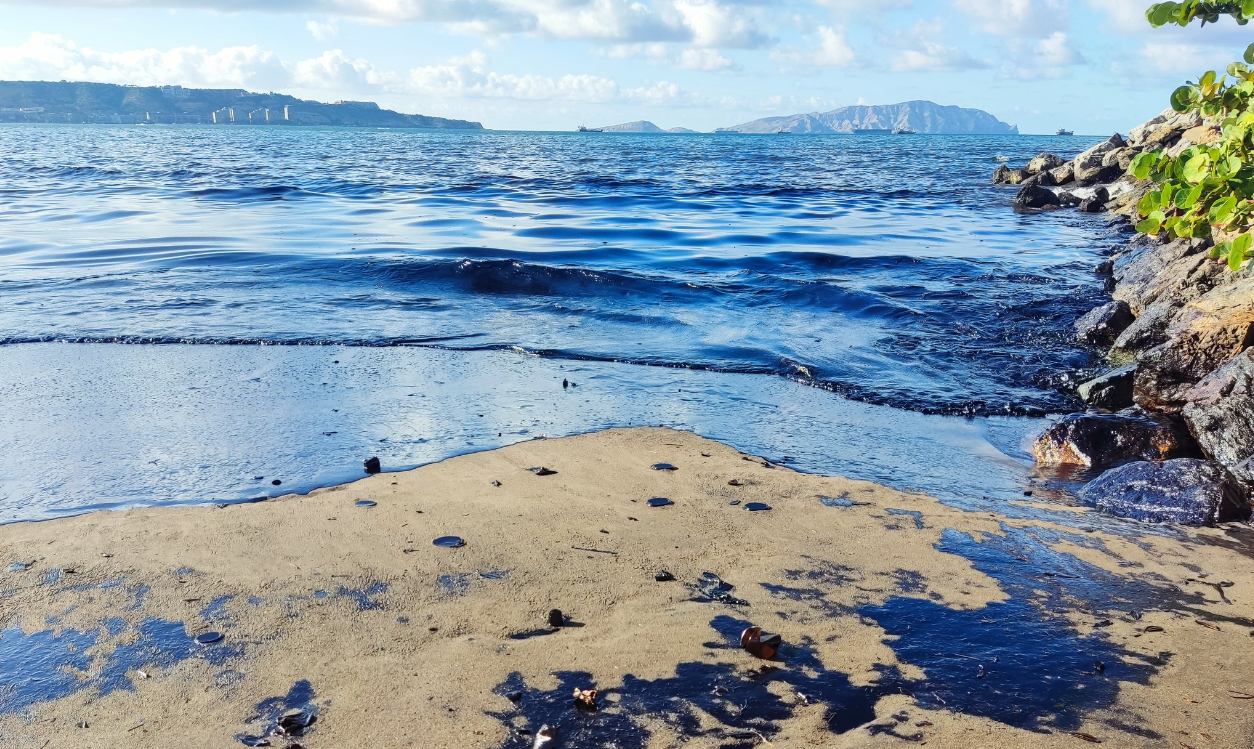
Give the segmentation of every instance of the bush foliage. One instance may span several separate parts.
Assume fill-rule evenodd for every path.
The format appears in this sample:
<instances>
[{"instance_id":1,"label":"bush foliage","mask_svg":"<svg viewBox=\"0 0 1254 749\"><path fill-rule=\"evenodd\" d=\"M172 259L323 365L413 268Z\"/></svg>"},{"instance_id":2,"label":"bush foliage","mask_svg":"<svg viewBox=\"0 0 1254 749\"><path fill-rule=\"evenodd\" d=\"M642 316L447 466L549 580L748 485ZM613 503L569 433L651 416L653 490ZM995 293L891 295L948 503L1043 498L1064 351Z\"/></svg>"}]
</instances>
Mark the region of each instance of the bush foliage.
<instances>
[{"instance_id":1,"label":"bush foliage","mask_svg":"<svg viewBox=\"0 0 1254 749\"><path fill-rule=\"evenodd\" d=\"M1164 232L1170 237L1214 237L1218 240L1212 250L1212 257L1225 260L1232 270L1254 267L1251 232L1254 228L1254 43L1245 51L1244 62L1230 63L1224 75L1210 70L1196 80L1178 88L1171 96L1171 108L1178 113L1198 112L1205 120L1220 127L1220 138L1207 145L1192 145L1173 158L1160 151L1141 153L1131 164L1130 171L1137 179L1152 179L1158 187L1140 200L1138 230L1154 236ZM1186 1L1157 3L1147 10L1147 19L1155 28L1172 23L1184 26L1199 18L1202 24L1217 22L1222 15L1229 15L1242 25L1254 18L1254 0L1234 0L1227 2Z\"/></svg>"}]
</instances>

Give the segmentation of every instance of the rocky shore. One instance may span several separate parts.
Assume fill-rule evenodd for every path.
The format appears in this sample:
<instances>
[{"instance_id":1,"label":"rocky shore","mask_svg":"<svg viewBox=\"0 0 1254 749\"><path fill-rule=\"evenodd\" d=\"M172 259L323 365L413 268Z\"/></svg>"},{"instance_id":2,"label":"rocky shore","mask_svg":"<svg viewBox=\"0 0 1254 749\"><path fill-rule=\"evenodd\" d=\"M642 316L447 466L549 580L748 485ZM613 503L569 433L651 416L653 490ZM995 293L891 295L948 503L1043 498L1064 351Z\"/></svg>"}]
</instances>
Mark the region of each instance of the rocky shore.
<instances>
[{"instance_id":1,"label":"rocky shore","mask_svg":"<svg viewBox=\"0 0 1254 749\"><path fill-rule=\"evenodd\" d=\"M1254 275L1233 271L1209 256L1213 238L1162 240L1139 234L1094 270L1106 277L1112 300L1080 318L1075 325L1079 341L1104 349L1108 370L1077 388L1089 410L1067 416L1052 425L1033 445L1037 461L1049 465L1077 465L1106 472L1086 485L1080 496L1086 503L1113 514L1154 522L1210 524L1249 518L1254 484ZM1138 153L1162 149L1174 157L1191 145L1212 143L1220 131L1195 113L1178 114L1170 110L1131 130L1126 138L1117 134L1068 161L1044 152L1020 170L1002 165L994 174L994 183L1019 186L1014 202L1016 210L1043 211L1072 207L1085 212L1109 212L1115 221L1133 223L1138 220L1136 204L1154 185L1128 175L1129 166Z\"/></svg>"}]
</instances>

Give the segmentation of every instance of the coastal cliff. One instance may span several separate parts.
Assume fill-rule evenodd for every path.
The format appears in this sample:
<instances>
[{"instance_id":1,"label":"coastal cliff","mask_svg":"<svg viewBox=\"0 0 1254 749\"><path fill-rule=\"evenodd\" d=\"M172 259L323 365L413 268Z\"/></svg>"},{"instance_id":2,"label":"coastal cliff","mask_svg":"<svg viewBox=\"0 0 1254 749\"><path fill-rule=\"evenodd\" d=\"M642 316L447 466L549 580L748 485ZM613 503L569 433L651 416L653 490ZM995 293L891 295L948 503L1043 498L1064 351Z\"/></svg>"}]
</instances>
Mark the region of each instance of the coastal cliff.
<instances>
[{"instance_id":1,"label":"coastal cliff","mask_svg":"<svg viewBox=\"0 0 1254 749\"><path fill-rule=\"evenodd\" d=\"M1111 300L1076 321L1077 337L1104 350L1110 369L1077 389L1090 411L1067 416L1050 427L1035 443L1037 461L1048 464L1077 464L1091 469L1112 468L1084 488L1081 499L1104 510L1145 520L1210 524L1249 517L1254 488L1254 277L1247 271L1234 272L1209 256L1214 238L1183 238L1167 241L1139 234L1095 270L1106 277ZM1043 153L1022 169L999 167L994 182L1021 186L1014 202L1017 210L1051 210L1072 206L1087 212L1109 212L1117 222L1136 221L1138 201L1154 187L1127 174L1135 155L1157 149L1176 156L1191 145L1212 143L1220 131L1195 113L1178 114L1170 110L1131 130L1126 139L1117 134L1068 161Z\"/></svg>"}]
</instances>

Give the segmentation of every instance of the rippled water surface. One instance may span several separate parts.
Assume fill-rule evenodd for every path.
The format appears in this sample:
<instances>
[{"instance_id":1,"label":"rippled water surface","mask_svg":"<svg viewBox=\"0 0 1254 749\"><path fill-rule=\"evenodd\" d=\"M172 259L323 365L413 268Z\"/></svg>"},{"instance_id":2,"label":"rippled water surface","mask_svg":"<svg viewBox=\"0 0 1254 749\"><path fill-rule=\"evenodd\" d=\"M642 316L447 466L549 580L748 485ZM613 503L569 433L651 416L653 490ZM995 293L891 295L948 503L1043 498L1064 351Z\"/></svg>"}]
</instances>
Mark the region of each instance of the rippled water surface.
<instances>
[{"instance_id":1,"label":"rippled water surface","mask_svg":"<svg viewBox=\"0 0 1254 749\"><path fill-rule=\"evenodd\" d=\"M1007 208L1012 192L987 185L996 154L1022 159L1047 148L1068 155L1088 144L1075 138L919 136L778 137L480 133L293 129L26 127L0 128L0 341L92 340L303 343L416 344L462 349L517 349L556 358L607 360L789 376L859 399L927 412L1034 413L1069 403L1058 374L1088 364L1088 354L1070 341L1069 324L1099 293L1090 267L1107 238L1104 219L1073 214L1017 215Z\"/></svg>"},{"instance_id":2,"label":"rippled water surface","mask_svg":"<svg viewBox=\"0 0 1254 749\"><path fill-rule=\"evenodd\" d=\"M632 423L670 423L778 455L802 456L801 466L936 490L957 472L910 462L919 435L953 426L905 419L899 414L1034 415L1072 408L1074 381L1093 364L1092 353L1073 342L1070 324L1102 296L1092 267L1118 238L1104 218L1069 212L1027 216L1010 210L1012 190L987 184L997 155L1020 162L1045 149L1067 157L1090 144L1085 138L954 136L678 136L207 127L0 126L0 447L0 519L45 516L96 506L245 497L257 491L250 473L279 471L299 488L347 478L363 452L383 452L396 467L517 439ZM255 346L173 346L183 352L159 357L150 345L122 354L100 342L167 344L331 344L381 352L369 371L324 369L348 354L259 355ZM971 433L1005 432L996 448L978 438L966 455L988 457L998 487L1019 489L1002 460L1032 427L988 425ZM581 365L600 387L563 402L546 390ZM436 380L453 383L440 412L414 406ZM641 364L701 370L709 377L677 379ZM934 440L920 457L942 461L953 451ZM891 431L892 455L877 455L874 433ZM265 430L310 430L276 446ZM26 459L33 448L58 457L48 464ZM495 410L498 429L484 428L484 410ZM28 348L53 341L74 343L67 349ZM844 399L890 408L869 412Z\"/></svg>"}]
</instances>

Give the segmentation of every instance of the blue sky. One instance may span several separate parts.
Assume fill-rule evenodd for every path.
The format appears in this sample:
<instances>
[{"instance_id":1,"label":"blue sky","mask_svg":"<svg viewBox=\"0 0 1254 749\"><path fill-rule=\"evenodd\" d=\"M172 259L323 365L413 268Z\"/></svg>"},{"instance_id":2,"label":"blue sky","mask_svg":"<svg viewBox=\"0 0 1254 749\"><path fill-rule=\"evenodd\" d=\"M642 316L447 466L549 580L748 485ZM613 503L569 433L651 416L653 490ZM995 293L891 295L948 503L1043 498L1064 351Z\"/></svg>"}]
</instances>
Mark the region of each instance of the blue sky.
<instances>
[{"instance_id":1,"label":"blue sky","mask_svg":"<svg viewBox=\"0 0 1254 749\"><path fill-rule=\"evenodd\" d=\"M1087 135L1123 131L1164 109L1170 90L1187 78L1237 58L1254 36L1254 26L1239 28L1226 19L1216 27L1154 30L1144 20L1144 0L0 0L0 78L232 87L280 91L318 100L369 99L402 111L472 119L499 129L561 129L648 118L659 125L709 130L764 116L921 99L983 109L1029 133L1046 133L1064 125Z\"/></svg>"}]
</instances>

